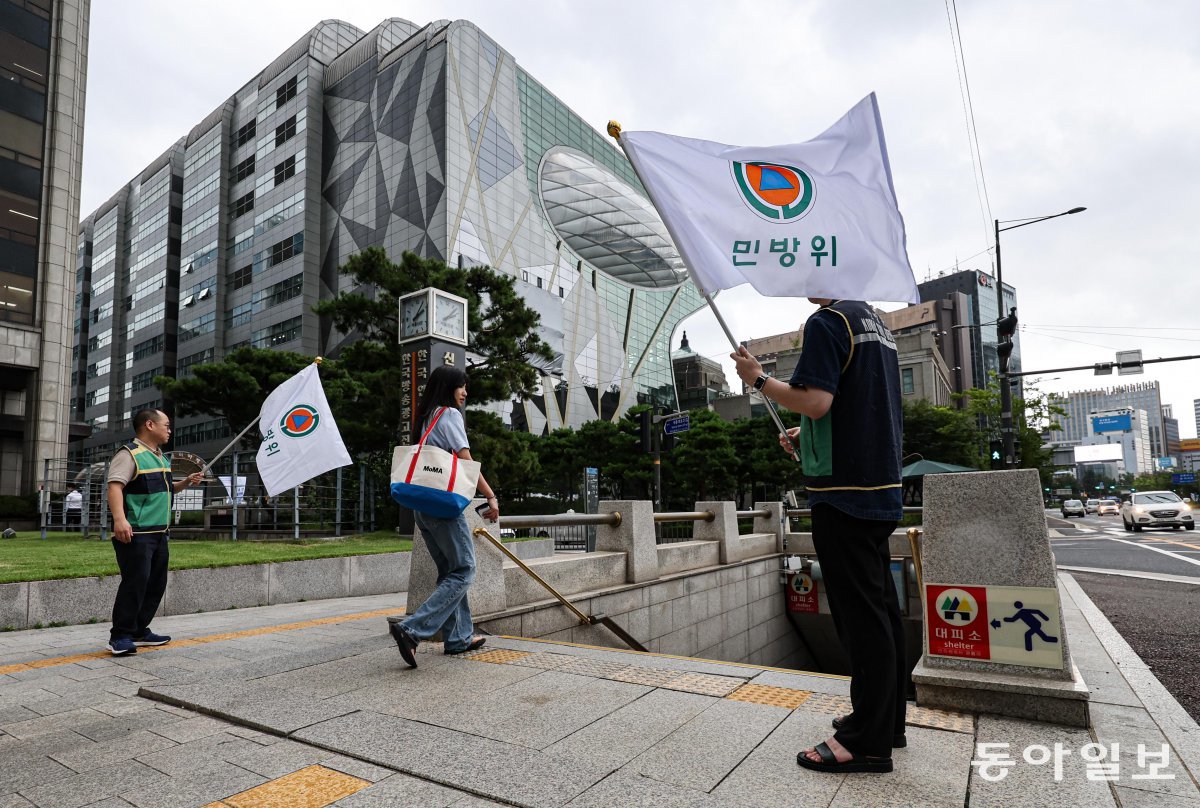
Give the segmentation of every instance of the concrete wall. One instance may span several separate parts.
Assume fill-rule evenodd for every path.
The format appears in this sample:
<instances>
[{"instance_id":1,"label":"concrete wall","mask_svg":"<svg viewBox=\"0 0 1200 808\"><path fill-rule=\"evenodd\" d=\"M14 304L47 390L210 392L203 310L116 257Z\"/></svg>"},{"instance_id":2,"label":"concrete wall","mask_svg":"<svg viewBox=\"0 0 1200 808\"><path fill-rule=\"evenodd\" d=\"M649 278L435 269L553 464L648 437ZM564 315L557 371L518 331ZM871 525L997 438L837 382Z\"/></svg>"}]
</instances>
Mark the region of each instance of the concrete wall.
<instances>
[{"instance_id":1,"label":"concrete wall","mask_svg":"<svg viewBox=\"0 0 1200 808\"><path fill-rule=\"evenodd\" d=\"M311 600L404 592L408 590L411 552L394 553L217 568L178 570L169 572L166 592L158 615L173 615ZM77 624L109 621L120 576L108 576L0 584L0 629L23 629L54 623Z\"/></svg>"}]
</instances>

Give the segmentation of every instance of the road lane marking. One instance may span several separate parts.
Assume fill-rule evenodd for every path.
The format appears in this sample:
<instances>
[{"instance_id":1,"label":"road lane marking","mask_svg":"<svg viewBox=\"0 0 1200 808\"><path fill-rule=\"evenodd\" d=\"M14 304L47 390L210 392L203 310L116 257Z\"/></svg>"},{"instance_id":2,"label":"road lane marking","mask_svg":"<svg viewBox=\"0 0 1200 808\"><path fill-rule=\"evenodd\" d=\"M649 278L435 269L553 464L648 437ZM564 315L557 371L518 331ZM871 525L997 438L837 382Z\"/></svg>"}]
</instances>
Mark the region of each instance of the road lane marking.
<instances>
[{"instance_id":1,"label":"road lane marking","mask_svg":"<svg viewBox=\"0 0 1200 808\"><path fill-rule=\"evenodd\" d=\"M1113 538L1109 541L1124 543L1131 546L1149 550L1195 565L1200 566L1200 559L1189 558L1185 556L1159 548L1150 546L1136 542L1130 541L1123 539Z\"/></svg>"},{"instance_id":2,"label":"road lane marking","mask_svg":"<svg viewBox=\"0 0 1200 808\"><path fill-rule=\"evenodd\" d=\"M235 639L314 627L318 626L404 613L404 609L392 608L302 621L231 632L227 632L172 641L169 645L144 647L139 649L138 655L154 651L167 650ZM107 650L103 650L0 666L0 675L28 670L65 665L87 660L112 658L112 654Z\"/></svg>"},{"instance_id":3,"label":"road lane marking","mask_svg":"<svg viewBox=\"0 0 1200 808\"><path fill-rule=\"evenodd\" d=\"M1160 538L1144 538L1139 541L1147 543L1154 542L1160 542L1172 544L1188 548L1192 550L1200 550L1200 545L1192 544L1176 540Z\"/></svg>"}]
</instances>

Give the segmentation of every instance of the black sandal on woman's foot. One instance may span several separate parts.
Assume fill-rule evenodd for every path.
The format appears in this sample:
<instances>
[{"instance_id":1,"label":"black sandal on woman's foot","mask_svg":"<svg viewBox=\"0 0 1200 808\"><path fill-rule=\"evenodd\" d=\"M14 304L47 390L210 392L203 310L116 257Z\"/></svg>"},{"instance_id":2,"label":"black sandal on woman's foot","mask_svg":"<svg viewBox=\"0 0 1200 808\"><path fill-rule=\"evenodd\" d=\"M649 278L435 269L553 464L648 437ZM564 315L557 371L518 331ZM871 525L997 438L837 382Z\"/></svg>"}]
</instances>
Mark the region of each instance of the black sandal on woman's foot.
<instances>
[{"instance_id":1,"label":"black sandal on woman's foot","mask_svg":"<svg viewBox=\"0 0 1200 808\"><path fill-rule=\"evenodd\" d=\"M907 744L905 733L900 733L893 736L891 745L893 749L906 748ZM832 727L836 730L842 730L847 724L848 716L837 716L832 721Z\"/></svg>"},{"instance_id":2,"label":"black sandal on woman's foot","mask_svg":"<svg viewBox=\"0 0 1200 808\"><path fill-rule=\"evenodd\" d=\"M889 757L869 757L854 755L849 761L838 762L834 753L825 742L821 742L813 748L821 758L820 762L811 761L804 750L797 754L797 763L802 767L813 771L839 773L845 774L852 773L889 773L893 771L893 760Z\"/></svg>"},{"instance_id":3,"label":"black sandal on woman's foot","mask_svg":"<svg viewBox=\"0 0 1200 808\"><path fill-rule=\"evenodd\" d=\"M461 649L455 650L446 649L444 652L445 655L457 655L481 648L486 642L486 638L482 636L475 636L467 647Z\"/></svg>"}]
</instances>

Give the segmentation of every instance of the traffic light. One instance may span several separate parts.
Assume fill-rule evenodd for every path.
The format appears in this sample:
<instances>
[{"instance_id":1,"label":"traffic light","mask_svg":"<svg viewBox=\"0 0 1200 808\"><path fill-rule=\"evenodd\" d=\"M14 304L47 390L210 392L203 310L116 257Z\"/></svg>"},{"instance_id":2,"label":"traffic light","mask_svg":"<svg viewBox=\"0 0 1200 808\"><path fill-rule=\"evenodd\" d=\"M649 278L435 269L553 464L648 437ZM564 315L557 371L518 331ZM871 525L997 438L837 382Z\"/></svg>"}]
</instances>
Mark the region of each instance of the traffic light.
<instances>
[{"instance_id":1,"label":"traffic light","mask_svg":"<svg viewBox=\"0 0 1200 808\"><path fill-rule=\"evenodd\" d=\"M997 329L999 337L1010 337L1015 334L1018 321L1016 313L1017 309L1013 307L1008 315L997 320Z\"/></svg>"},{"instance_id":2,"label":"traffic light","mask_svg":"<svg viewBox=\"0 0 1200 808\"><path fill-rule=\"evenodd\" d=\"M636 416L639 423L640 443L641 452L649 453L653 451L652 430L653 422L652 418L653 414L651 409L640 411Z\"/></svg>"},{"instance_id":3,"label":"traffic light","mask_svg":"<svg viewBox=\"0 0 1200 808\"><path fill-rule=\"evenodd\" d=\"M1005 466L1003 454L1003 442L999 440L994 440L990 442L990 466L992 470L1003 470Z\"/></svg>"}]
</instances>

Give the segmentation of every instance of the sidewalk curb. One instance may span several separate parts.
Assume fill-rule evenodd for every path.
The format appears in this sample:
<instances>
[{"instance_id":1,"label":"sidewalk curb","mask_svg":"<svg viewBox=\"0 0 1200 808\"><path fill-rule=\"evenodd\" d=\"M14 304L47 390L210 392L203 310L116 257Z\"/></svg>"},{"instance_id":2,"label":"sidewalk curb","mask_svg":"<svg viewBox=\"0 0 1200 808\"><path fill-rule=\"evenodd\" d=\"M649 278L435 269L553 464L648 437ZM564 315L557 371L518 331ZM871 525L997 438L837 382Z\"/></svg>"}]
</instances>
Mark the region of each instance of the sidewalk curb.
<instances>
[{"instance_id":1,"label":"sidewalk curb","mask_svg":"<svg viewBox=\"0 0 1200 808\"><path fill-rule=\"evenodd\" d=\"M1200 779L1200 727L1154 675L1150 668L1136 653L1071 575L1059 572L1059 581L1068 592L1104 649L1145 709L1174 750L1178 759L1188 772L1194 782Z\"/></svg>"}]
</instances>

